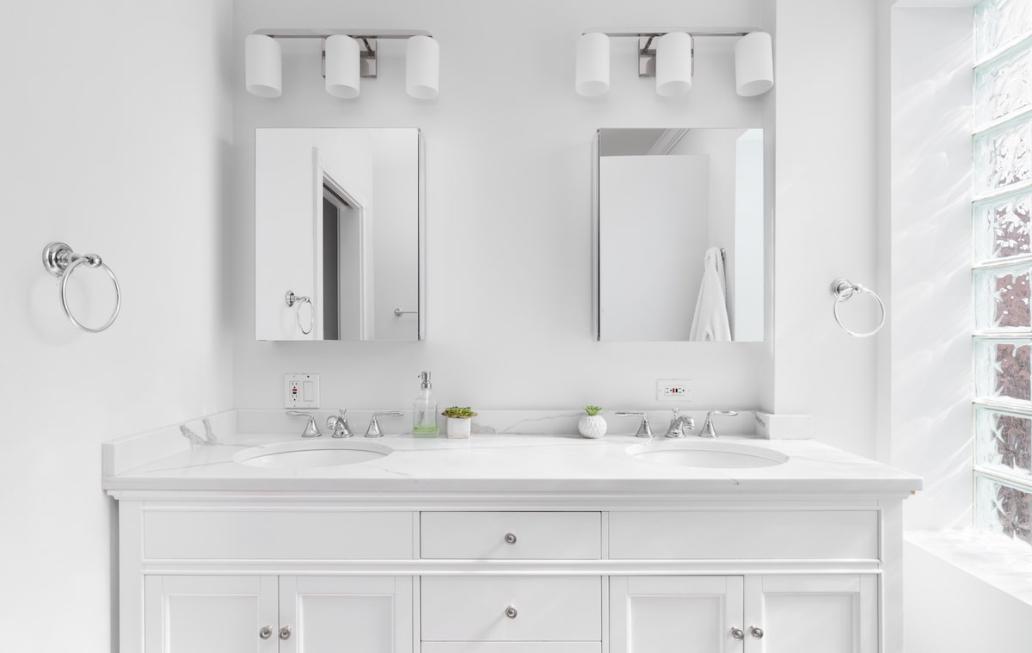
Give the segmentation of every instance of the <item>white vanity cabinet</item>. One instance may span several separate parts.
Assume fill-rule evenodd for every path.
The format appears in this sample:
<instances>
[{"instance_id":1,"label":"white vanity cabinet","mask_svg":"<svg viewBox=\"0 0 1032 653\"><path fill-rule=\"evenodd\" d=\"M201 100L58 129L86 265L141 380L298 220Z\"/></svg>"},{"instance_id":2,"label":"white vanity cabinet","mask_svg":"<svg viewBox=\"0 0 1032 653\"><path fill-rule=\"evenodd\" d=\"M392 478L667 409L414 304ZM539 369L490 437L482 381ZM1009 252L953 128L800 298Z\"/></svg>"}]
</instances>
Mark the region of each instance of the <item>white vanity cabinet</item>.
<instances>
[{"instance_id":1,"label":"white vanity cabinet","mask_svg":"<svg viewBox=\"0 0 1032 653\"><path fill-rule=\"evenodd\" d=\"M365 653L403 653L412 651L412 577L286 576L154 575L146 577L144 584L144 628L147 653L326 653L353 649Z\"/></svg>"}]
</instances>

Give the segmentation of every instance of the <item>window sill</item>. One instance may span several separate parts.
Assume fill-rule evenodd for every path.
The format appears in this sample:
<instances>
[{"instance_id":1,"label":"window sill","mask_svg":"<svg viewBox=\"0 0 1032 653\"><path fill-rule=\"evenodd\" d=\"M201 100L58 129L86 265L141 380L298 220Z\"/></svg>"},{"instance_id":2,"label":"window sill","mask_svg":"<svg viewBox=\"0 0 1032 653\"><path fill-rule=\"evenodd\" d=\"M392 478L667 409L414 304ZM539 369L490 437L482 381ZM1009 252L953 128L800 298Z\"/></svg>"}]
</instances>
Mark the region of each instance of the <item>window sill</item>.
<instances>
[{"instance_id":1,"label":"window sill","mask_svg":"<svg viewBox=\"0 0 1032 653\"><path fill-rule=\"evenodd\" d=\"M910 531L905 534L905 542L919 548L973 577L1031 607L1032 603L1032 547L1021 541L1011 539L1001 535L984 531L968 530L948 530L944 531Z\"/></svg>"}]
</instances>

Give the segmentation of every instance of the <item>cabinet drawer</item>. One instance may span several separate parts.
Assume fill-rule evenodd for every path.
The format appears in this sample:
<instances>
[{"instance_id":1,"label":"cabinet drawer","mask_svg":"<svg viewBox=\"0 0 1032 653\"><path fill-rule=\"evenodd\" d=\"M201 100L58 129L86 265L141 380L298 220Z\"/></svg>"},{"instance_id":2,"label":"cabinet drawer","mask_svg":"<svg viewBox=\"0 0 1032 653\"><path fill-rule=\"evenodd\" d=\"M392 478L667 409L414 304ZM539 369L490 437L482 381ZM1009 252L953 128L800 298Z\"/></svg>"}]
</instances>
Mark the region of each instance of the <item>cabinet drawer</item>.
<instances>
[{"instance_id":1,"label":"cabinet drawer","mask_svg":"<svg viewBox=\"0 0 1032 653\"><path fill-rule=\"evenodd\" d=\"M601 642L564 642L560 643L552 642L423 642L421 647L422 653L601 653Z\"/></svg>"},{"instance_id":2,"label":"cabinet drawer","mask_svg":"<svg viewBox=\"0 0 1032 653\"><path fill-rule=\"evenodd\" d=\"M601 559L601 515L596 512L423 512L421 516L421 556L430 559L547 559L554 560Z\"/></svg>"},{"instance_id":3,"label":"cabinet drawer","mask_svg":"<svg viewBox=\"0 0 1032 653\"><path fill-rule=\"evenodd\" d=\"M597 642L601 640L601 577L480 577L423 577L421 584L421 617L422 639L428 641L476 642L509 641ZM516 611L511 617L506 612L510 606Z\"/></svg>"},{"instance_id":4,"label":"cabinet drawer","mask_svg":"<svg viewBox=\"0 0 1032 653\"><path fill-rule=\"evenodd\" d=\"M380 560L413 558L413 514L409 512L360 512L335 509L256 508L168 509L144 508L142 520L144 558L154 560L181 559L221 559Z\"/></svg>"},{"instance_id":5,"label":"cabinet drawer","mask_svg":"<svg viewBox=\"0 0 1032 653\"><path fill-rule=\"evenodd\" d=\"M612 512L609 519L610 557L614 559L857 559L875 560L879 558L879 541L878 512L873 510L727 510Z\"/></svg>"}]
</instances>

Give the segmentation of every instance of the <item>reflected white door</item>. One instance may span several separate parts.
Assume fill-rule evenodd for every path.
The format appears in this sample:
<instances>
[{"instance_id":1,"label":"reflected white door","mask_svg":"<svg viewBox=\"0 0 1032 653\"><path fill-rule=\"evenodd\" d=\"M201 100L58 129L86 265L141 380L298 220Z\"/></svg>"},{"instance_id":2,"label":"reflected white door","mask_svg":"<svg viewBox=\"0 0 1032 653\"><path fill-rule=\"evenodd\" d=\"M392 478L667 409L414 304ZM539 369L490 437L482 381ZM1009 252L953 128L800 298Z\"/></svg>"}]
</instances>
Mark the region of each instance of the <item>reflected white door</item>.
<instances>
[{"instance_id":1,"label":"reflected white door","mask_svg":"<svg viewBox=\"0 0 1032 653\"><path fill-rule=\"evenodd\" d=\"M847 575L778 575L746 577L746 653L878 653L877 579L873 576ZM757 637L752 627L762 628L762 637Z\"/></svg>"},{"instance_id":2,"label":"reflected white door","mask_svg":"<svg viewBox=\"0 0 1032 653\"><path fill-rule=\"evenodd\" d=\"M145 631L146 653L274 653L278 651L277 625L278 621L277 580L271 576L148 576L145 580Z\"/></svg>"},{"instance_id":3,"label":"reflected white door","mask_svg":"<svg viewBox=\"0 0 1032 653\"><path fill-rule=\"evenodd\" d=\"M413 649L412 577L345 577L285 576L280 578L280 628L290 628L290 636L280 642L279 653L338 653L345 651L368 653L411 653Z\"/></svg>"},{"instance_id":4,"label":"reflected white door","mask_svg":"<svg viewBox=\"0 0 1032 653\"><path fill-rule=\"evenodd\" d=\"M732 628L741 628L743 623L743 577L676 577L613 577L610 582L611 602L611 653L742 653L743 641L732 636Z\"/></svg>"}]
</instances>

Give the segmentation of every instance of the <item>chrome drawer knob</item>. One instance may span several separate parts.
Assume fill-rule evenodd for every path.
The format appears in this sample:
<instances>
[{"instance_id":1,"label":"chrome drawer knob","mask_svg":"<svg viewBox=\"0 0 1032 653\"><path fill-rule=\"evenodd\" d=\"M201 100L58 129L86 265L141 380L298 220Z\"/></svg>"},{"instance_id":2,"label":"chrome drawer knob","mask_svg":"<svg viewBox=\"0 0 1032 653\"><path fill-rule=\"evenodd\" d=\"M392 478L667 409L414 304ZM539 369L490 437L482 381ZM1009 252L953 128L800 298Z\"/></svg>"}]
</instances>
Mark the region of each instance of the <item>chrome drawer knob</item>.
<instances>
[{"instance_id":1,"label":"chrome drawer knob","mask_svg":"<svg viewBox=\"0 0 1032 653\"><path fill-rule=\"evenodd\" d=\"M736 640L743 640L745 635L744 631L740 628L736 627L732 627L730 631L731 636Z\"/></svg>"},{"instance_id":2,"label":"chrome drawer knob","mask_svg":"<svg viewBox=\"0 0 1032 653\"><path fill-rule=\"evenodd\" d=\"M518 615L517 609L513 606L508 606L505 610L505 616L511 619L515 619Z\"/></svg>"},{"instance_id":3,"label":"chrome drawer knob","mask_svg":"<svg viewBox=\"0 0 1032 653\"><path fill-rule=\"evenodd\" d=\"M282 640L286 640L290 639L292 632L291 628L288 624L288 626L284 626L280 628L279 633L279 638Z\"/></svg>"},{"instance_id":4,"label":"chrome drawer knob","mask_svg":"<svg viewBox=\"0 0 1032 653\"><path fill-rule=\"evenodd\" d=\"M750 633L754 638L758 639L762 639L764 635L764 631L761 627L751 626L750 629Z\"/></svg>"},{"instance_id":5,"label":"chrome drawer knob","mask_svg":"<svg viewBox=\"0 0 1032 653\"><path fill-rule=\"evenodd\" d=\"M264 640L268 640L272 636L273 630L271 626L263 626L259 632L259 637Z\"/></svg>"},{"instance_id":6,"label":"chrome drawer knob","mask_svg":"<svg viewBox=\"0 0 1032 653\"><path fill-rule=\"evenodd\" d=\"M504 538L505 542L511 545L515 544L517 541L517 536L513 533L506 533Z\"/></svg>"}]
</instances>

